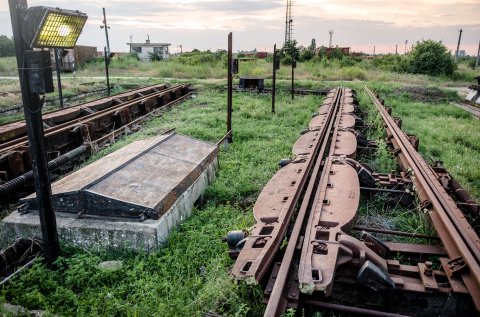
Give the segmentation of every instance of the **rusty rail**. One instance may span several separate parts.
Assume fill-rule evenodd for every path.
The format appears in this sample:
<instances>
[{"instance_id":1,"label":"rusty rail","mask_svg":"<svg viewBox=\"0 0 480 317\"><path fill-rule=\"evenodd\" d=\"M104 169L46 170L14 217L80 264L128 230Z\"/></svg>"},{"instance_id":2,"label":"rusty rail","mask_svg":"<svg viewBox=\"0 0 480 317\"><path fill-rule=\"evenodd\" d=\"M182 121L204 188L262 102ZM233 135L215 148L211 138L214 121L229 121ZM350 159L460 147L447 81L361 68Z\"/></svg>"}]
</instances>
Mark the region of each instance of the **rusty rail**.
<instances>
[{"instance_id":1,"label":"rusty rail","mask_svg":"<svg viewBox=\"0 0 480 317\"><path fill-rule=\"evenodd\" d=\"M254 216L257 223L249 236L234 265L232 273L236 278L244 279L251 283L259 282L269 267L280 246L293 213L309 178L323 141L328 134L327 124L334 115L336 108L332 101L339 98L340 90L335 90L319 112L315 119L320 122L300 137L293 147L294 160L278 171L261 192L253 209Z\"/></svg>"},{"instance_id":2,"label":"rusty rail","mask_svg":"<svg viewBox=\"0 0 480 317\"><path fill-rule=\"evenodd\" d=\"M406 170L411 170L414 176L413 181L417 189L417 193L421 200L421 206L428 214L451 260L442 265L449 279L457 276L461 277L473 300L477 309L480 310L480 239L468 222L462 212L445 190L435 175L432 169L414 148L407 136L397 125L380 101L371 90L365 87L366 91L369 95L380 113L387 131L387 139L393 147L401 166Z\"/></svg>"},{"instance_id":3,"label":"rusty rail","mask_svg":"<svg viewBox=\"0 0 480 317\"><path fill-rule=\"evenodd\" d=\"M122 94L124 99L113 98L109 101L102 99L76 107L79 109L66 109L52 113L48 116L49 120L54 120L61 123L45 130L45 142L48 155L52 154L53 158L63 154L86 143L101 143L135 128L150 116L155 115L190 96L188 84L163 89L164 85L151 86L138 91ZM21 137L16 139L0 144L0 183L9 181L26 173L31 169L26 137ZM92 108L100 106L98 111L70 120L66 120L64 111L73 111L76 115L81 109ZM15 197L2 196L2 200L14 201ZM115 100L117 105L109 105ZM23 122L16 122L17 125Z\"/></svg>"},{"instance_id":4,"label":"rusty rail","mask_svg":"<svg viewBox=\"0 0 480 317\"><path fill-rule=\"evenodd\" d=\"M421 180L424 176L418 166L408 165L400 161L403 171L399 173L379 174L354 159L363 142L371 143L356 129L364 126L362 112L357 109L353 92L341 87L331 92L309 124L309 128L295 144L293 161L278 171L261 193L254 207L254 215L257 222L250 236L240 231L231 232L227 238L230 256L239 255L231 273L238 279L263 284L266 304L265 316L279 316L288 308L318 307L358 314L385 316L416 315L439 315L452 316L473 314L478 296L474 281L479 272L454 255L459 252L457 245L429 245L383 242L367 231L451 242L443 236L455 236L466 246L461 255L475 257L467 250L469 234L462 236L462 232L443 233L436 237L396 231L354 227L362 190L368 196L372 191L382 191L394 197L415 185L423 207L437 213L435 199L440 200L439 204L452 201L446 193L425 202L426 189ZM471 213L474 207L470 197L437 165L435 171L428 167L427 172L438 184L441 177L443 186L449 185L461 204ZM417 137L402 134L405 147L400 149L389 125L387 125L388 140L397 155L413 154L416 161L420 157L413 146L419 143ZM291 173L281 171L293 165L299 177L307 177L306 184L295 186L299 181ZM306 163L311 159L315 162L307 176L303 175L304 166L293 164ZM359 239L349 234L353 229L363 229ZM286 250L280 250L278 242L288 238ZM439 269L430 261L431 257L438 259ZM290 197L298 197L297 202L289 205ZM381 117L390 116L384 108ZM392 123L401 122L390 117ZM304 162L297 162L303 156ZM305 151L306 147L315 151ZM399 258L409 263L401 263Z\"/></svg>"}]
</instances>

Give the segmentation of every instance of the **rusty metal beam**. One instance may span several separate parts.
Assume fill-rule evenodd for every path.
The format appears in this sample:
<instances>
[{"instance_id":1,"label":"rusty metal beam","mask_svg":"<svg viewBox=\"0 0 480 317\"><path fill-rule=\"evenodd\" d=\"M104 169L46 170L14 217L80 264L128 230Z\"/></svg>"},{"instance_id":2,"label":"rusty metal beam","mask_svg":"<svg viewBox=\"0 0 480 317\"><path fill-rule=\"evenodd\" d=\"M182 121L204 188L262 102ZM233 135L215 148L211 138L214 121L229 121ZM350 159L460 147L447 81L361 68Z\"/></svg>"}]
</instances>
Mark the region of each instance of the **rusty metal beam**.
<instances>
[{"instance_id":1,"label":"rusty metal beam","mask_svg":"<svg viewBox=\"0 0 480 317\"><path fill-rule=\"evenodd\" d=\"M447 193L431 168L414 148L407 136L395 123L393 119L381 102L369 88L364 87L380 113L387 129L387 139L392 145L402 167L411 171L415 177L413 181L416 187L418 195L422 202L421 206L428 214L451 260L448 274L455 276L460 276L469 291L477 309L480 310L480 239L454 201Z\"/></svg>"}]
</instances>

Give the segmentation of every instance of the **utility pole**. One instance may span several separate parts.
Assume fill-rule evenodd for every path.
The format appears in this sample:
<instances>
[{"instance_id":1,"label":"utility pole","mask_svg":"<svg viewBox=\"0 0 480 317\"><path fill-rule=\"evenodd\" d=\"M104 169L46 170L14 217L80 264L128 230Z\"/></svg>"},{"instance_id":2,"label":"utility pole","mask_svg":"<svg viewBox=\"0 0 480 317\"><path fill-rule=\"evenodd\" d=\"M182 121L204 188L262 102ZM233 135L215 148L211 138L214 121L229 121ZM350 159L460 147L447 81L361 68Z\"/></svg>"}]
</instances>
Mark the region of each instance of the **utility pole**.
<instances>
[{"instance_id":1,"label":"utility pole","mask_svg":"<svg viewBox=\"0 0 480 317\"><path fill-rule=\"evenodd\" d=\"M133 35L129 35L130 39L130 53L132 53L132 45L131 45L133 41Z\"/></svg>"},{"instance_id":2,"label":"utility pole","mask_svg":"<svg viewBox=\"0 0 480 317\"><path fill-rule=\"evenodd\" d=\"M457 48L455 55L455 63L459 62L458 61L459 47L460 49L461 38L463 30L461 28L459 31L459 37L458 41Z\"/></svg>"},{"instance_id":3,"label":"utility pole","mask_svg":"<svg viewBox=\"0 0 480 317\"><path fill-rule=\"evenodd\" d=\"M476 70L479 66L480 54L480 42L479 40L479 45L477 53L476 64L475 68Z\"/></svg>"},{"instance_id":4,"label":"utility pole","mask_svg":"<svg viewBox=\"0 0 480 317\"><path fill-rule=\"evenodd\" d=\"M330 35L329 44L329 48L332 48L333 42L332 43L332 38L334 31L335 30L329 30L329 37Z\"/></svg>"},{"instance_id":5,"label":"utility pole","mask_svg":"<svg viewBox=\"0 0 480 317\"><path fill-rule=\"evenodd\" d=\"M291 97L293 101L294 99L294 70L296 66L295 53L295 47L292 42L291 51L292 62L291 75Z\"/></svg>"},{"instance_id":6,"label":"utility pole","mask_svg":"<svg viewBox=\"0 0 480 317\"><path fill-rule=\"evenodd\" d=\"M110 61L108 57L107 49L108 48L104 47L104 52L105 68L107 84L107 93L109 97L111 93L110 89L109 76L109 69L108 65Z\"/></svg>"},{"instance_id":7,"label":"utility pole","mask_svg":"<svg viewBox=\"0 0 480 317\"><path fill-rule=\"evenodd\" d=\"M376 51L376 46L374 46L373 49L373 54L375 57Z\"/></svg>"},{"instance_id":8,"label":"utility pole","mask_svg":"<svg viewBox=\"0 0 480 317\"><path fill-rule=\"evenodd\" d=\"M405 47L404 54L408 53L407 52L407 50L408 40L405 40Z\"/></svg>"},{"instance_id":9,"label":"utility pole","mask_svg":"<svg viewBox=\"0 0 480 317\"><path fill-rule=\"evenodd\" d=\"M228 67L227 65L228 71L228 80L227 103L227 134L229 134L228 139L228 143L233 143L232 120L232 106L233 100L232 102L233 92L232 94L233 86L233 71L232 62L233 64L232 55L232 32L230 32L228 36Z\"/></svg>"},{"instance_id":10,"label":"utility pole","mask_svg":"<svg viewBox=\"0 0 480 317\"><path fill-rule=\"evenodd\" d=\"M110 28L107 24L105 9L106 8L102 8L103 10L103 18L104 16L103 22L103 26L100 26L101 29L105 28L106 44L107 52L110 53L109 39L108 34L108 29ZM133 36L130 37L133 38Z\"/></svg>"},{"instance_id":11,"label":"utility pole","mask_svg":"<svg viewBox=\"0 0 480 317\"><path fill-rule=\"evenodd\" d=\"M275 105L276 87L276 79L277 61L277 53L276 44L274 45L273 56L273 69L272 88L272 113L275 113Z\"/></svg>"},{"instance_id":12,"label":"utility pole","mask_svg":"<svg viewBox=\"0 0 480 317\"><path fill-rule=\"evenodd\" d=\"M397 56L398 54L398 45L398 44L394 46L396 46L395 53Z\"/></svg>"},{"instance_id":13,"label":"utility pole","mask_svg":"<svg viewBox=\"0 0 480 317\"><path fill-rule=\"evenodd\" d=\"M61 81L60 68L59 62L60 64L59 57L60 53L60 49L54 47L53 52L54 50L56 68L57 78L58 92L59 96L60 108L64 108L63 97Z\"/></svg>"},{"instance_id":14,"label":"utility pole","mask_svg":"<svg viewBox=\"0 0 480 317\"><path fill-rule=\"evenodd\" d=\"M105 70L106 75L107 87L107 93L109 97L111 93L109 81L109 67L110 61L114 54L111 53L110 50L108 33L108 29L110 28L107 24L105 9L106 8L102 8L103 10L103 17L104 17L102 26L100 26L101 29L105 28L106 43L106 47L104 47ZM133 35L131 35L131 38L133 38ZM131 48L133 46L130 46L130 50Z\"/></svg>"}]
</instances>

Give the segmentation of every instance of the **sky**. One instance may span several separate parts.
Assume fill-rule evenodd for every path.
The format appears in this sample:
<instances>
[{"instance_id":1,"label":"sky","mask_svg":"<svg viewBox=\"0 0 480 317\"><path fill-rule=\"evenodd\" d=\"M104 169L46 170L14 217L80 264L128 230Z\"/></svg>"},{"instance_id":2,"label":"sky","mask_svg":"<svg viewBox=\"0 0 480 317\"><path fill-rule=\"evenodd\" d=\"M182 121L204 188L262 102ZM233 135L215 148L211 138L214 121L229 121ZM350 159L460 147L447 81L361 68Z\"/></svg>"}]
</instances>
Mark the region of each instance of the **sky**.
<instances>
[{"instance_id":1,"label":"sky","mask_svg":"<svg viewBox=\"0 0 480 317\"><path fill-rule=\"evenodd\" d=\"M226 49L228 32L233 32L234 51L254 49L272 51L275 43L281 46L284 40L286 0L108 0L82 0L77 2L48 0L29 0L29 6L42 5L79 10L90 16L77 44L97 46L100 51L105 45L105 32L99 27L102 23L102 6L106 9L111 51L125 52L129 49L127 44L133 35L133 42L144 42L149 34L151 42L171 43L170 51L174 53L180 50L180 44L185 52L193 49L208 50ZM293 36L300 45L308 46L314 37L318 46L329 44L329 30L333 30L333 45L351 47L353 51L373 52L374 48L377 53L394 53L397 44L400 55L410 48L412 44L423 39L441 40L453 51L455 51L460 28L464 30L460 49L471 55L476 55L480 39L480 13L479 0L393 0L293 0ZM7 0L1 0L0 5L0 34L11 36L12 32Z\"/></svg>"}]
</instances>

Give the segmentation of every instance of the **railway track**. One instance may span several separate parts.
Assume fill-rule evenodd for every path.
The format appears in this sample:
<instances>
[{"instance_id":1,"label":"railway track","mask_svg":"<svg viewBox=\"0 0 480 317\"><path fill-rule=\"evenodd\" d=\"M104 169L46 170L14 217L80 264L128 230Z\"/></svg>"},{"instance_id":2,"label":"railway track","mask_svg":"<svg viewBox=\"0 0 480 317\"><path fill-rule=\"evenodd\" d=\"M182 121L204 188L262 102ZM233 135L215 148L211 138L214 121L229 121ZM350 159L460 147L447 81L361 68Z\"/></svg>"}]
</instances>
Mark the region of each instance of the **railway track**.
<instances>
[{"instance_id":1,"label":"railway track","mask_svg":"<svg viewBox=\"0 0 480 317\"><path fill-rule=\"evenodd\" d=\"M264 316L279 316L288 308L295 308L308 313L320 308L348 313L384 316L453 316L475 314L480 310L480 270L479 266L480 239L465 218L465 213L478 211L478 207L468 195L449 195L445 186L452 186L452 178L444 169L427 165L417 151L419 140L400 131L401 120L390 117L391 109L384 107L381 100L366 88L381 116L386 128L387 142L398 160L402 171L385 174L376 173L367 166L355 160L358 152L366 147L375 149L375 144L366 140L361 131L365 114L357 107L354 90L337 88L330 92L305 132L293 146L293 159L278 171L261 192L253 209L256 224L250 233L235 231L227 234L230 255L236 260L231 273L236 279L263 285L266 307ZM372 234L376 229L354 227L362 194L382 192L401 203L413 204L412 190L419 196L421 209L429 215L438 237L423 236L433 244L412 244L383 242ZM414 234L384 230L384 233L408 236Z\"/></svg>"},{"instance_id":2,"label":"railway track","mask_svg":"<svg viewBox=\"0 0 480 317\"><path fill-rule=\"evenodd\" d=\"M44 126L44 139L47 157L52 161L48 163L56 168L76 157L88 153L92 144L96 145L104 143L121 134L136 129L138 125L152 115L187 98L190 94L190 84L175 85L171 87L161 84L146 87L107 98L100 99L80 105L48 113L43 116ZM31 166L25 122L21 120L0 126L0 199L2 203L15 201L31 191L29 187Z\"/></svg>"}]
</instances>

